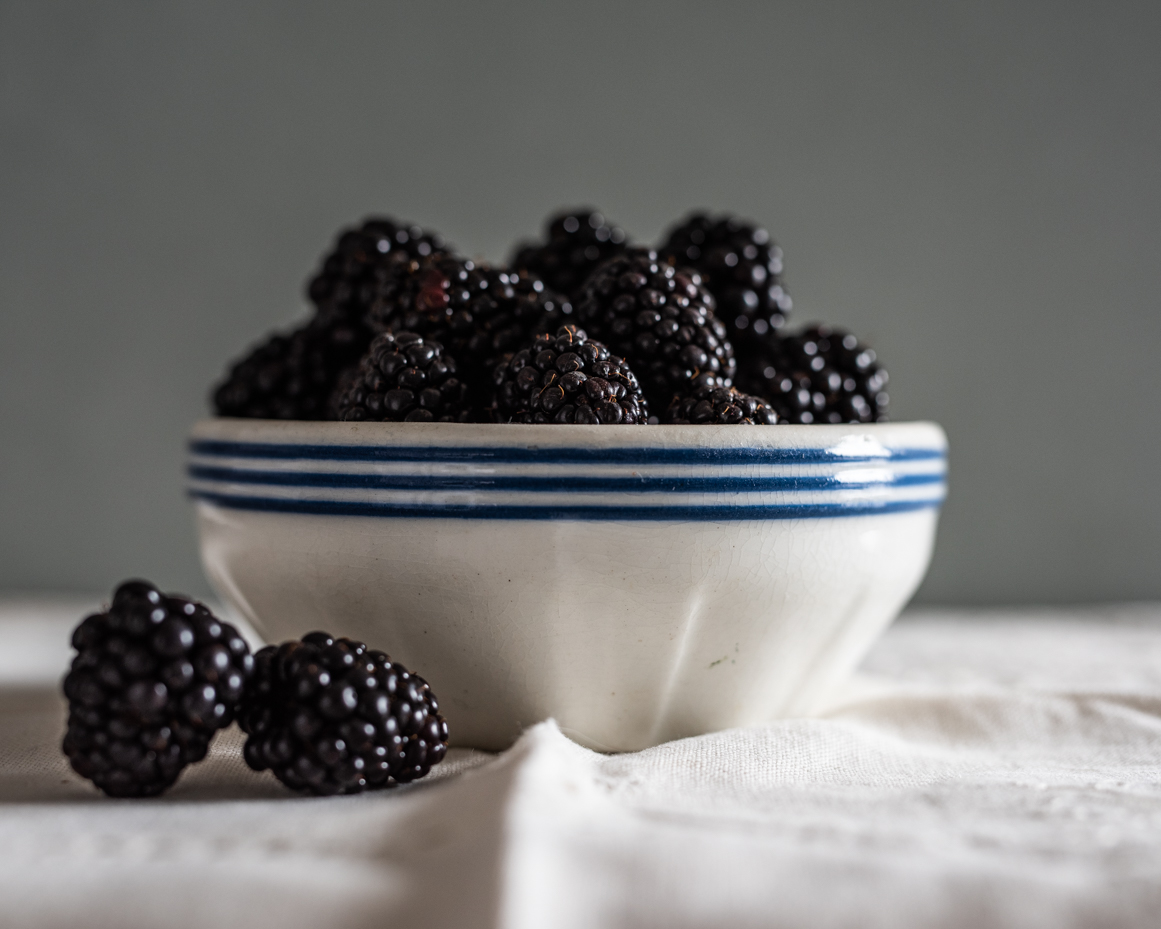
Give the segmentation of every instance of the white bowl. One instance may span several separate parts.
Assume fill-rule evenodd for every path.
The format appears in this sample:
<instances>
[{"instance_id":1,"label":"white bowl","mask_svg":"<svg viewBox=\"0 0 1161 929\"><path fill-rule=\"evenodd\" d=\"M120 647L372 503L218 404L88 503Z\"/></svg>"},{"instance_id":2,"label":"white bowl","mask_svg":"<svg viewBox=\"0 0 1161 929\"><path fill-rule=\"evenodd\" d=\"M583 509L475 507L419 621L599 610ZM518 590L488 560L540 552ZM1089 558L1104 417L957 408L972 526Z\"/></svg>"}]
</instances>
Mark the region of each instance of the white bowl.
<instances>
[{"instance_id":1,"label":"white bowl","mask_svg":"<svg viewBox=\"0 0 1161 929\"><path fill-rule=\"evenodd\" d=\"M271 640L291 639L317 627L366 641L425 676L440 699L455 744L501 750L529 725L552 716L574 740L601 750L635 750L675 738L811 712L853 667L918 586L929 560L946 473L946 437L935 424L728 426L556 426L278 422L221 419L197 423L190 444L190 476L205 568L213 588Z\"/></svg>"}]
</instances>

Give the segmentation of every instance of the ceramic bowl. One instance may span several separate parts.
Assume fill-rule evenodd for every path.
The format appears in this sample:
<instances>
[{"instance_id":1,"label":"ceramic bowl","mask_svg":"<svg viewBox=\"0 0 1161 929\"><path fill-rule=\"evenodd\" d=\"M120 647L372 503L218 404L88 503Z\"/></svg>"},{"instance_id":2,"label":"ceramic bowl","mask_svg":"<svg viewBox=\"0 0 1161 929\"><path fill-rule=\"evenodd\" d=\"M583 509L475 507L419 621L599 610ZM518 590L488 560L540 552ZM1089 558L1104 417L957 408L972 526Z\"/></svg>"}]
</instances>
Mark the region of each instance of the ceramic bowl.
<instances>
[{"instance_id":1,"label":"ceramic bowl","mask_svg":"<svg viewBox=\"0 0 1161 929\"><path fill-rule=\"evenodd\" d=\"M556 426L279 422L219 419L200 422L192 432L189 469L204 566L214 589L274 642L320 628L369 642L429 679L449 722L454 744L502 750L529 725L552 716L572 739L601 750L635 750L679 737L811 712L858 661L915 590L928 564L945 483L947 440L935 424L728 426Z\"/></svg>"}]
</instances>

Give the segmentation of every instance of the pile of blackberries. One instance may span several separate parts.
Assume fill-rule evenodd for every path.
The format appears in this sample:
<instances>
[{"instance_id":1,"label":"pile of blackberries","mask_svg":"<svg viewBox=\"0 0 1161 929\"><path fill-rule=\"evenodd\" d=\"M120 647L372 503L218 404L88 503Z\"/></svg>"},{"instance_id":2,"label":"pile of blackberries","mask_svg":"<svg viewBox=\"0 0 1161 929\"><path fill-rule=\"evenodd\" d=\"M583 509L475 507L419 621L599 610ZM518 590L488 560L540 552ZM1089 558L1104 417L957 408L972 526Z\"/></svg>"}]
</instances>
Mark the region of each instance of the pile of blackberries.
<instances>
[{"instance_id":1,"label":"pile of blackberries","mask_svg":"<svg viewBox=\"0 0 1161 929\"><path fill-rule=\"evenodd\" d=\"M456 254L438 234L382 216L341 232L306 289L314 312L298 329L272 336L234 364L211 398L218 416L278 419L329 419L361 421L648 424L864 423L887 419L887 376L872 351L851 334L818 324L790 334L785 325L793 305L783 283L783 253L765 229L731 215L691 214L666 232L656 250L632 245L624 231L593 209L576 209L549 217L542 240L519 244L507 268L483 266ZM618 374L602 415L570 386L577 377L531 391L529 358L544 351L543 339L558 339L564 325Z\"/></svg>"},{"instance_id":2,"label":"pile of blackberries","mask_svg":"<svg viewBox=\"0 0 1161 929\"><path fill-rule=\"evenodd\" d=\"M268 769L290 789L321 795L352 793L406 783L426 775L446 754L449 730L427 682L386 655L359 642L321 632L252 653L236 628L217 619L204 605L184 597L163 594L146 581L133 580L119 586L108 609L81 621L71 639L77 654L62 685L70 710L62 748L74 769L112 797L156 796L173 784L185 767L203 759L214 736L236 719L247 734L244 759L256 772Z\"/></svg>"}]
</instances>

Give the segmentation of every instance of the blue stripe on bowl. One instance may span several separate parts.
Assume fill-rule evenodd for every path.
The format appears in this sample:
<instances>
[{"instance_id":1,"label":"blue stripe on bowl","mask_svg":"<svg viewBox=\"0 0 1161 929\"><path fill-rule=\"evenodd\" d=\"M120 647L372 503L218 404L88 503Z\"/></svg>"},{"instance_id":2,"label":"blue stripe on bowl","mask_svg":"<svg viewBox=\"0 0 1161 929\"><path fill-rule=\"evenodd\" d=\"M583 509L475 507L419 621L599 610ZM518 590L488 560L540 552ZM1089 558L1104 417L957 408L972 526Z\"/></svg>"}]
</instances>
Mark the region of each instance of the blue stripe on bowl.
<instances>
[{"instance_id":1,"label":"blue stripe on bowl","mask_svg":"<svg viewBox=\"0 0 1161 929\"><path fill-rule=\"evenodd\" d=\"M387 490L452 491L491 491L647 493L651 492L702 493L817 490L855 490L876 487L890 488L943 483L944 473L900 474L881 480L847 481L831 476L736 477L680 477L658 476L616 477L589 477L578 475L544 476L443 475L392 475L250 470L237 468L190 465L187 472L192 479L222 483L339 489L344 488Z\"/></svg>"},{"instance_id":2,"label":"blue stripe on bowl","mask_svg":"<svg viewBox=\"0 0 1161 929\"><path fill-rule=\"evenodd\" d=\"M191 440L189 446L190 452L201 456L282 460L355 461L378 462L445 462L567 464L714 464L718 465L909 461L944 459L947 453L937 449L885 449L881 455L845 455L831 449L755 448L575 448L529 447L383 446L283 444L210 440Z\"/></svg>"},{"instance_id":3,"label":"blue stripe on bowl","mask_svg":"<svg viewBox=\"0 0 1161 929\"><path fill-rule=\"evenodd\" d=\"M577 506L414 504L349 501L280 499L191 491L191 497L224 507L255 511L320 515L460 519L583 521L661 521L676 522L793 519L847 517L908 512L939 507L940 499L892 501L858 501L827 503L757 505L651 506Z\"/></svg>"},{"instance_id":4,"label":"blue stripe on bowl","mask_svg":"<svg viewBox=\"0 0 1161 929\"><path fill-rule=\"evenodd\" d=\"M711 521L845 517L938 508L945 494L945 452L941 449L893 448L846 454L832 448L600 448L332 445L206 440L191 440L189 447L195 458L188 468L194 498L226 507L284 513L468 519ZM807 465L839 473L754 475L760 467ZM350 473L357 463L401 464L403 473ZM567 473L518 473L526 466L562 466ZM900 474L885 466L893 462L917 463ZM421 473L425 471L461 471L465 465L474 473ZM872 465L872 473L854 473L859 465ZM517 473L489 473L506 466ZM382 499L393 492L403 495L402 499ZM654 473L631 473L636 468ZM644 494L661 496L647 501Z\"/></svg>"}]
</instances>

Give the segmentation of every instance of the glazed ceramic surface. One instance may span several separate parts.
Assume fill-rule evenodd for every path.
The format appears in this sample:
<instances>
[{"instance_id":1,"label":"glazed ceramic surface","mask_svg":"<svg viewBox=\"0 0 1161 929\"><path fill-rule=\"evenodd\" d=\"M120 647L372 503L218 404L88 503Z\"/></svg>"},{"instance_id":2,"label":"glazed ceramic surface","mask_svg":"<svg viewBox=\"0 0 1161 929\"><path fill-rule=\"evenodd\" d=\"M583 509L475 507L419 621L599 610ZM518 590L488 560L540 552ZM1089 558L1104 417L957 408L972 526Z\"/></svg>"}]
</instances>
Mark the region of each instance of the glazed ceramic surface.
<instances>
[{"instance_id":1,"label":"glazed ceramic surface","mask_svg":"<svg viewBox=\"0 0 1161 929\"><path fill-rule=\"evenodd\" d=\"M206 570L213 587L273 642L319 628L367 641L428 678L450 724L453 743L495 750L511 744L524 727L550 716L578 742L603 750L634 750L675 738L811 711L853 667L914 591L928 565L946 475L946 441L939 426L924 423L794 426L546 426L271 422L221 419L198 423L191 438L189 474Z\"/></svg>"}]
</instances>

